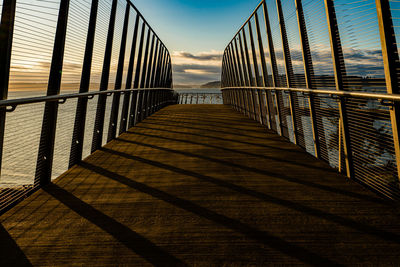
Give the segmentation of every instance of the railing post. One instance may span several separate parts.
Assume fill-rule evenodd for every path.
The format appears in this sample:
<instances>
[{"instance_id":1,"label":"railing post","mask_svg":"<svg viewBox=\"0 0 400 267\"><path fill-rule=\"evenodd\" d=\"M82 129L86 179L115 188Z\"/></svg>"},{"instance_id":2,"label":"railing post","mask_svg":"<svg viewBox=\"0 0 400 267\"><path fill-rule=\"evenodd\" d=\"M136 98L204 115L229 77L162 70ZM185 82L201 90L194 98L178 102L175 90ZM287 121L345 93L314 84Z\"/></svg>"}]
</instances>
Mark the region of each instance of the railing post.
<instances>
[{"instance_id":1,"label":"railing post","mask_svg":"<svg viewBox=\"0 0 400 267\"><path fill-rule=\"evenodd\" d=\"M6 100L8 97L9 80L10 68L12 49L14 26L16 5L16 0L4 0L2 10L1 16L0 33L0 94L0 100ZM1 108L0 111L0 174L1 172L2 161L4 138L5 130L6 112L6 108Z\"/></svg>"},{"instance_id":2,"label":"railing post","mask_svg":"<svg viewBox=\"0 0 400 267\"><path fill-rule=\"evenodd\" d=\"M282 9L281 0L276 0L278 16L280 28L284 59L286 75L287 85L288 88L293 88L293 81L294 75L292 65L291 58L288 41L287 36L286 27L283 13ZM296 107L295 103L298 102L295 93L290 91L288 95L289 95L289 101L291 113L293 131L294 143L299 144L298 132L297 125L296 116L295 111L296 113Z\"/></svg>"},{"instance_id":3,"label":"railing post","mask_svg":"<svg viewBox=\"0 0 400 267\"><path fill-rule=\"evenodd\" d=\"M106 46L101 80L100 87L100 91L104 91L108 90L108 86L110 73L111 55L113 46L113 42L115 23L117 7L118 0L113 0L112 5L109 25ZM94 129L92 147L91 151L92 153L97 150L102 146L102 141L104 126L105 112L107 97L107 95L99 95Z\"/></svg>"},{"instance_id":4,"label":"railing post","mask_svg":"<svg viewBox=\"0 0 400 267\"><path fill-rule=\"evenodd\" d=\"M127 2L126 8L122 34L120 48L119 58L116 76L115 85L114 90L121 90L125 58L126 45L128 28L130 12L130 6ZM121 93L115 93L113 97L110 119L107 142L109 142L116 138L116 131L117 129L119 110Z\"/></svg>"},{"instance_id":5,"label":"railing post","mask_svg":"<svg viewBox=\"0 0 400 267\"><path fill-rule=\"evenodd\" d=\"M163 77L164 79L163 74L164 76L165 63L167 55L167 51L165 47L163 47L163 52L160 65L159 80L159 86L157 87L163 88L164 86L164 82Z\"/></svg>"},{"instance_id":6,"label":"railing post","mask_svg":"<svg viewBox=\"0 0 400 267\"><path fill-rule=\"evenodd\" d=\"M79 98L78 100L72 140L70 157L69 162L69 168L78 163L82 160L84 137L85 130L88 99L87 97L83 98ZM91 9L86 43L84 59L82 70L81 78L80 87L79 93L85 93L89 91L93 53L95 34L96 28L96 24L98 9L98 0L93 0L91 5Z\"/></svg>"},{"instance_id":7,"label":"railing post","mask_svg":"<svg viewBox=\"0 0 400 267\"><path fill-rule=\"evenodd\" d=\"M399 65L399 58L397 45L392 18L389 0L376 0L377 11L382 49L383 60L384 64L387 92L390 94L399 94L400 92L398 75ZM396 157L396 162L399 181L400 179L400 128L400 102L395 102L393 107L390 111L390 113L394 145Z\"/></svg>"},{"instance_id":8,"label":"railing post","mask_svg":"<svg viewBox=\"0 0 400 267\"><path fill-rule=\"evenodd\" d=\"M339 32L337 23L335 10L333 0L325 0L325 6L329 31L332 54L333 64L335 77L336 87L337 90L340 91L344 90L344 86L343 79L346 74L345 67L343 59L343 54L341 45ZM343 133L343 138L344 150L346 162L346 171L349 178L354 178L354 170L351 147L350 142L350 137L345 99L342 96L339 101L339 105L340 121L342 127Z\"/></svg>"},{"instance_id":9,"label":"railing post","mask_svg":"<svg viewBox=\"0 0 400 267\"><path fill-rule=\"evenodd\" d=\"M272 87L276 87L275 88L279 86L278 77L278 71L275 52L272 35L269 18L267 5L265 0L263 2L263 10L266 30L269 50L270 59L271 63L272 81ZM281 117L279 98L280 92L276 91L275 92L275 98L274 100L271 93L271 102L272 104L275 100L277 111L277 116L278 120L277 125L279 126L279 130L278 132L281 136L283 135L282 124L282 115Z\"/></svg>"},{"instance_id":10,"label":"railing post","mask_svg":"<svg viewBox=\"0 0 400 267\"><path fill-rule=\"evenodd\" d=\"M239 76L237 67L237 63L236 63L232 49L231 43L228 47L228 54L231 60L231 64L233 72L234 80L234 85L235 87L240 86L240 81L238 76Z\"/></svg>"},{"instance_id":11,"label":"railing post","mask_svg":"<svg viewBox=\"0 0 400 267\"><path fill-rule=\"evenodd\" d=\"M153 61L155 45L155 36L153 33L151 44L150 55L148 63L147 75L146 79L145 88L150 88L151 82L151 76L154 62Z\"/></svg>"},{"instance_id":12,"label":"railing post","mask_svg":"<svg viewBox=\"0 0 400 267\"><path fill-rule=\"evenodd\" d=\"M158 61L157 66L156 76L155 87L160 87L160 81L161 73L162 61L164 56L165 50L164 51L164 47L161 43L160 48L160 52Z\"/></svg>"},{"instance_id":13,"label":"railing post","mask_svg":"<svg viewBox=\"0 0 400 267\"><path fill-rule=\"evenodd\" d=\"M245 86L245 81L243 76L242 67L241 67L237 44L236 37L234 39L234 44L235 54L236 58L234 58L235 62L237 61L237 64L238 72L240 80L240 84L241 86Z\"/></svg>"},{"instance_id":14,"label":"railing post","mask_svg":"<svg viewBox=\"0 0 400 267\"><path fill-rule=\"evenodd\" d=\"M244 26L242 30L243 36L243 40L245 53L245 57L247 65L247 69L249 77L249 87L253 86L254 85L254 81L251 67L249 54L248 51L247 39L246 36L245 28ZM249 118L253 117L251 115L251 102L250 97L247 90L246 89L244 95L246 99L246 107L245 109L248 116Z\"/></svg>"},{"instance_id":15,"label":"railing post","mask_svg":"<svg viewBox=\"0 0 400 267\"><path fill-rule=\"evenodd\" d=\"M257 37L259 48L261 62L262 72L262 86L264 87L268 86L268 74L266 65L265 56L262 39L261 36L260 25L258 15L256 12L254 15L255 20L255 24ZM270 130L271 128L271 121L272 121L271 117L273 113L271 113L272 110L270 106L270 99L272 99L272 96L270 91L269 90L266 92L266 96L265 98L266 102L263 106L266 112L267 126ZM259 91L259 102L262 103L263 101L262 93L263 92ZM262 108L260 108L260 111L262 115ZM262 118L262 121L264 125L264 118Z\"/></svg>"},{"instance_id":16,"label":"railing post","mask_svg":"<svg viewBox=\"0 0 400 267\"><path fill-rule=\"evenodd\" d=\"M157 39L155 51L154 60L152 69L152 73L150 85L150 88L154 88L155 82L155 80L157 68L156 68L158 63L159 57L159 47L160 43L159 39Z\"/></svg>"},{"instance_id":17,"label":"railing post","mask_svg":"<svg viewBox=\"0 0 400 267\"><path fill-rule=\"evenodd\" d=\"M256 51L254 41L253 33L251 25L251 21L249 21L248 24L249 34L250 38L250 42L252 53L254 69L256 83L256 87L260 86L262 82L260 78L258 65ZM254 119L261 122L263 125L263 121L261 109L261 103L259 103L259 111L260 113L257 120L257 113L256 109L257 97L256 99L257 90L254 90L253 93Z\"/></svg>"},{"instance_id":18,"label":"railing post","mask_svg":"<svg viewBox=\"0 0 400 267\"><path fill-rule=\"evenodd\" d=\"M232 85L232 73L230 63L228 52L226 47L224 54L225 56L226 73L227 79L227 87L231 87Z\"/></svg>"},{"instance_id":19,"label":"railing post","mask_svg":"<svg viewBox=\"0 0 400 267\"><path fill-rule=\"evenodd\" d=\"M164 79L164 86L162 87L166 88L169 88L169 76L171 65L171 61L169 53L168 52L166 60L166 64L164 72L163 81Z\"/></svg>"},{"instance_id":20,"label":"railing post","mask_svg":"<svg viewBox=\"0 0 400 267\"><path fill-rule=\"evenodd\" d=\"M254 84L253 76L250 61L250 57L249 57L247 41L245 29L245 27L244 26L242 30L243 36L243 40L245 53L245 57L247 65L247 69L249 77L249 86L253 86Z\"/></svg>"},{"instance_id":21,"label":"railing post","mask_svg":"<svg viewBox=\"0 0 400 267\"><path fill-rule=\"evenodd\" d=\"M241 36L242 34L240 31L238 34L239 40L239 44L240 52L242 63L242 67L244 75L244 81L245 81L244 85L249 86L251 86L251 82L249 77L248 68L246 64L245 57L243 49L243 45Z\"/></svg>"},{"instance_id":22,"label":"railing post","mask_svg":"<svg viewBox=\"0 0 400 267\"><path fill-rule=\"evenodd\" d=\"M314 89L312 81L314 75L313 65L312 61L310 47L307 32L302 3L302 0L295 0L298 22L300 37L303 59L305 75L306 87L309 89ZM316 110L316 102L313 94L310 94L308 99L309 101L310 116L312 128L314 145L315 157L320 158L321 152L320 139L317 127L318 127L317 121ZM322 120L320 124L322 128ZM319 101L317 101L319 107Z\"/></svg>"},{"instance_id":23,"label":"railing post","mask_svg":"<svg viewBox=\"0 0 400 267\"><path fill-rule=\"evenodd\" d=\"M140 85L141 90L139 92L137 115L137 121L140 122L144 119L145 94L146 90L144 90L145 86L146 76L147 72L148 58L149 54L150 36L151 32L150 27L147 32L147 36L145 48L144 59L143 61Z\"/></svg>"},{"instance_id":24,"label":"railing post","mask_svg":"<svg viewBox=\"0 0 400 267\"><path fill-rule=\"evenodd\" d=\"M162 63L161 73L160 78L160 84L161 88L165 88L165 74L167 66L168 53L166 49L165 48L165 52L164 57Z\"/></svg>"},{"instance_id":25,"label":"railing post","mask_svg":"<svg viewBox=\"0 0 400 267\"><path fill-rule=\"evenodd\" d=\"M142 62L143 48L145 32L145 24L143 21L141 32L141 38L140 36L138 55L136 66L134 83L133 88L134 89L138 89L140 81L140 74ZM136 122L138 105L138 98L139 90L132 92L132 94L130 112L130 117L128 127L130 128L134 126L135 126Z\"/></svg>"},{"instance_id":26,"label":"railing post","mask_svg":"<svg viewBox=\"0 0 400 267\"><path fill-rule=\"evenodd\" d=\"M136 14L135 24L134 28L131 48L131 52L129 62L127 74L126 84L125 88L128 89L132 89L133 74L135 57L137 41L138 34L139 22L140 17L139 14ZM130 92L126 92L124 96L122 115L120 123L120 129L119 134L126 132L129 119L129 105L130 99L132 94Z\"/></svg>"},{"instance_id":27,"label":"railing post","mask_svg":"<svg viewBox=\"0 0 400 267\"><path fill-rule=\"evenodd\" d=\"M39 148L37 162L35 177L35 184L45 185L51 182L52 167L53 161L55 137L58 111L58 102L47 102L45 106ZM55 37L53 52L47 91L47 96L58 95L60 91L64 54L68 18L69 4L69 0L61 0L59 10L58 19Z\"/></svg>"},{"instance_id":28,"label":"railing post","mask_svg":"<svg viewBox=\"0 0 400 267\"><path fill-rule=\"evenodd\" d=\"M232 62L229 51L229 48L227 48L226 51L227 60L227 64L229 72L229 85L230 87L234 87L235 85L235 80Z\"/></svg>"}]
</instances>

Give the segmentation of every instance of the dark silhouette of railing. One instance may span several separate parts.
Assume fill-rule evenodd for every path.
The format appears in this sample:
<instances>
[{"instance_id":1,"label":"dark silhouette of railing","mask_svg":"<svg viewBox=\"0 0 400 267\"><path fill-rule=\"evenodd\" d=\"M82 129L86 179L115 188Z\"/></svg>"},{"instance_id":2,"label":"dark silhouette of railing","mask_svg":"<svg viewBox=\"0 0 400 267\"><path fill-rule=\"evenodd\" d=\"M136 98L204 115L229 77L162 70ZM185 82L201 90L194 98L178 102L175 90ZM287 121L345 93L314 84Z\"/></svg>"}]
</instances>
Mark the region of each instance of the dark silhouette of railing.
<instances>
[{"instance_id":1,"label":"dark silhouette of railing","mask_svg":"<svg viewBox=\"0 0 400 267\"><path fill-rule=\"evenodd\" d=\"M316 157L325 161L342 172L388 198L400 200L399 172L400 164L399 126L400 121L399 60L397 42L398 34L394 30L399 11L395 1L382 0L370 1L339 1L263 0L233 38L225 50L222 65L222 82L224 103L254 119L303 148ZM365 68L370 63L370 69Z\"/></svg>"},{"instance_id":2,"label":"dark silhouette of railing","mask_svg":"<svg viewBox=\"0 0 400 267\"><path fill-rule=\"evenodd\" d=\"M21 8L16 12L17 0L3 0L0 33L0 161L2 157L4 135L6 122L6 114L22 106L37 103L45 103L34 180L32 184L27 184L0 188L0 212L4 211L21 199L50 182L52 175L58 113L59 106L73 99L77 99L74 121L69 122L74 124L72 136L69 160L69 168L81 161L84 141L85 131L93 131L91 149L92 153L104 145L103 138L107 130L107 143L148 116L167 105L177 102L177 95L172 89L172 75L171 60L169 52L163 43L131 1L112 0L108 21L100 21L98 15L107 7L108 3L99 4L98 0L91 1L90 14L85 14L80 10L80 16L89 15L86 39L80 41L85 47L81 68L80 81L76 87L80 93L68 94L60 94L63 76L64 54L66 45L76 45L79 35L70 43L66 42L67 28L81 23L78 17L70 18L69 10L73 7L68 0L61 0L59 5L53 45L53 52L49 70L46 96L11 100L7 100L10 81L10 68L12 60L19 57L13 50L14 36L14 25L17 15L26 11ZM99 30L107 32L103 57L104 58L98 83L94 80L92 67L95 55L100 51L94 47L98 45L96 37ZM97 108L95 114L94 129L89 129L85 124L88 117L88 104L95 96L97 100ZM31 15L34 20L47 12L47 4L41 6L22 3L32 8L39 8L36 13ZM121 32L116 32L116 18L119 11L124 12ZM111 68L115 47L119 48L118 58L115 71ZM26 57L29 58L29 46L36 44L27 40L26 47ZM90 91L92 84L98 84L98 91ZM111 72L116 72L114 81L110 80ZM109 128L105 129L106 119L109 119ZM100 25L105 25L109 29L102 29ZM137 14L132 19L132 13ZM105 116L107 110L109 118ZM112 102L107 100L112 98Z\"/></svg>"},{"instance_id":3,"label":"dark silhouette of railing","mask_svg":"<svg viewBox=\"0 0 400 267\"><path fill-rule=\"evenodd\" d=\"M222 104L222 94L220 93L180 93L178 97L178 103L181 104Z\"/></svg>"}]
</instances>

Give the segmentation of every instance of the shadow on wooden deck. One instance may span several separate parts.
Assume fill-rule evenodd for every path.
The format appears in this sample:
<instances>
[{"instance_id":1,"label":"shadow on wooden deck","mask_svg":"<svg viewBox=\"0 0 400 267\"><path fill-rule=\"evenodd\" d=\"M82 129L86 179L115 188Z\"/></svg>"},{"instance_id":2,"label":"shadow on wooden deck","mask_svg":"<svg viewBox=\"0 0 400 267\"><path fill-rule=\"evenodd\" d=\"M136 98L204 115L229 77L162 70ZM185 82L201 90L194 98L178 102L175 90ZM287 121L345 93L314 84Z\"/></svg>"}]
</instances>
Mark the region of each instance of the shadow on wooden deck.
<instances>
[{"instance_id":1,"label":"shadow on wooden deck","mask_svg":"<svg viewBox=\"0 0 400 267\"><path fill-rule=\"evenodd\" d=\"M175 105L162 110L104 147L57 179L53 184L36 193L0 217L0 266L15 265L110 265L203 266L288 264L335 265L371 264L396 266L400 260L400 215L398 207L382 199L355 183L338 174L326 164L315 159L297 147L223 105Z\"/></svg>"}]
</instances>

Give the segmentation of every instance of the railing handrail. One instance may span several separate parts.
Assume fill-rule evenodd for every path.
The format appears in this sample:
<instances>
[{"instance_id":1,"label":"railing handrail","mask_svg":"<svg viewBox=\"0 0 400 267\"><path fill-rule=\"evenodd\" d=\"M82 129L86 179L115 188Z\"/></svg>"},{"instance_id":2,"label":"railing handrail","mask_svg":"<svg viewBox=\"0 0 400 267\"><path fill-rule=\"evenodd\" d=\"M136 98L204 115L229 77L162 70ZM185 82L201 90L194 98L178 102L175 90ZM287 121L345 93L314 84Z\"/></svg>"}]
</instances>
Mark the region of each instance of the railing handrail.
<instances>
[{"instance_id":1,"label":"railing handrail","mask_svg":"<svg viewBox=\"0 0 400 267\"><path fill-rule=\"evenodd\" d=\"M266 0L262 0L257 6L248 18L242 25L239 29L235 34L233 38L231 39L230 43L237 37L240 32L253 17L254 15L259 9L265 1ZM227 49L226 47L225 51Z\"/></svg>"},{"instance_id":2,"label":"railing handrail","mask_svg":"<svg viewBox=\"0 0 400 267\"><path fill-rule=\"evenodd\" d=\"M334 0L324 0L317 9L300 0L260 0L259 4L235 34L225 49L222 59L221 81L224 103L260 122L278 134L287 138L293 143L308 149L316 157L329 162L335 146L339 157L338 169L345 172L347 177L356 179L391 198L400 198L400 88L398 68L399 57L395 31L392 13L393 9L389 0L377 0L372 22L343 21L343 17L349 14L340 7L336 9ZM374 35L377 54L373 65L378 67L372 72L355 71L363 62L354 63L346 50L348 48L363 51L366 45L362 43L342 41L347 23L357 25L361 35L355 34L354 39L364 42L366 29ZM320 51L328 51L328 41L317 36L325 33L329 39L329 51L322 57ZM365 166L371 162L377 163L373 166L380 169L365 170ZM360 12L365 11L365 6L353 7ZM312 17L317 12L322 13L322 17ZM369 113L361 113L369 108Z\"/></svg>"},{"instance_id":3,"label":"railing handrail","mask_svg":"<svg viewBox=\"0 0 400 267\"><path fill-rule=\"evenodd\" d=\"M139 88L135 89L111 90L99 91L84 93L62 94L58 95L33 97L13 99L4 100L0 100L0 107L13 107L21 105L31 104L45 102L53 102L70 99L77 98L81 98L94 96L101 95L110 95L115 93L126 94L124 93L152 90L156 90L175 91L170 88Z\"/></svg>"},{"instance_id":4,"label":"railing handrail","mask_svg":"<svg viewBox=\"0 0 400 267\"><path fill-rule=\"evenodd\" d=\"M342 91L338 91L334 89L330 90L315 89L297 88L270 87L253 87L242 86L238 87L225 87L220 90L244 89L248 89L271 90L275 90L293 92L299 92L313 94L320 94L333 95L341 97L345 97L362 98L367 99L384 100L400 102L400 94L375 93L367 92Z\"/></svg>"}]
</instances>

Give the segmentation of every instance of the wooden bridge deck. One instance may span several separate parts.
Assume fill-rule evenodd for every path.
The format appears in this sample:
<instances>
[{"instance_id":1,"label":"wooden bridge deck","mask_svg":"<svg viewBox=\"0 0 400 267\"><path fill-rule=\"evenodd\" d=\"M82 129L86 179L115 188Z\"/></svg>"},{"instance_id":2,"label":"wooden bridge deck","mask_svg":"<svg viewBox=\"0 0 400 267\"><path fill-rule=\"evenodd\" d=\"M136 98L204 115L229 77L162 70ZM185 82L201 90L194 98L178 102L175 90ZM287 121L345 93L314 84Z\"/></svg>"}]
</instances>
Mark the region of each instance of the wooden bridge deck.
<instances>
[{"instance_id":1,"label":"wooden bridge deck","mask_svg":"<svg viewBox=\"0 0 400 267\"><path fill-rule=\"evenodd\" d=\"M263 127L222 105L175 105L160 111L103 148L57 179L55 183L36 193L0 217L0 266L21 265L74 265L81 266L124 265L140 266L151 264L161 266L260 266L270 264L307 264L323 266L335 264L352 265L398 265L400 261L400 211L394 205L386 202L356 183L339 175L329 167L273 133L267 132Z\"/></svg>"}]
</instances>

